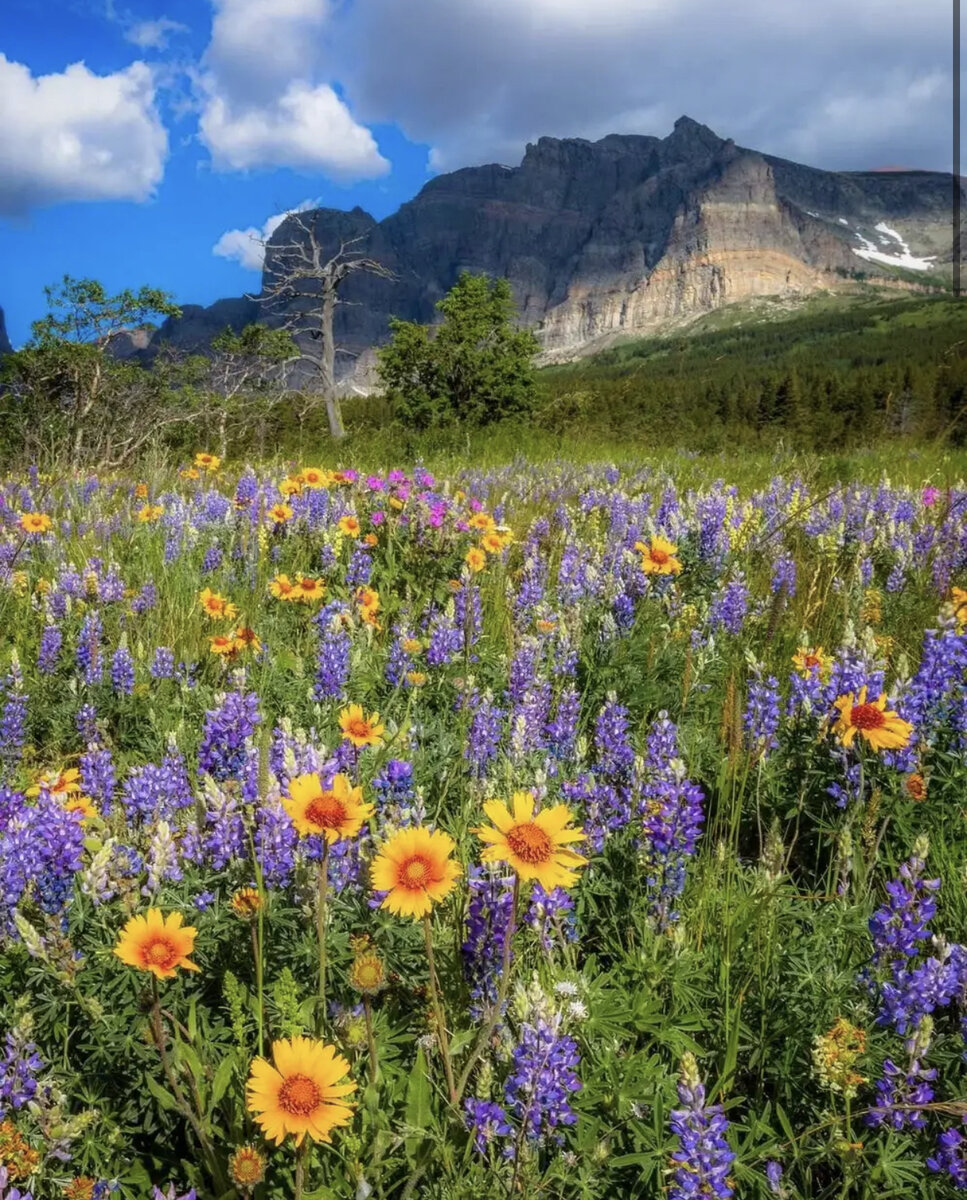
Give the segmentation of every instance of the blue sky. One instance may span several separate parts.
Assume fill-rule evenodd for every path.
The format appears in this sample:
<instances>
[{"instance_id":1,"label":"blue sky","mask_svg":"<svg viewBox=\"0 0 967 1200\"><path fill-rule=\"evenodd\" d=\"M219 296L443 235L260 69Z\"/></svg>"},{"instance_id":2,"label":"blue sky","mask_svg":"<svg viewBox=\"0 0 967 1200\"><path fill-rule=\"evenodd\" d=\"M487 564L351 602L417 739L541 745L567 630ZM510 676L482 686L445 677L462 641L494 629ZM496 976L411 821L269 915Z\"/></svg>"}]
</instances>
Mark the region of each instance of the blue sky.
<instances>
[{"instance_id":1,"label":"blue sky","mask_svg":"<svg viewBox=\"0 0 967 1200\"><path fill-rule=\"evenodd\" d=\"M545 135L599 137L611 132L666 133L683 112L748 146L834 169L898 165L950 169L950 8L948 0L820 0L783 6L771 0L415 0L50 0L3 0L0 57L0 298L13 344L22 344L43 308L43 287L66 274L97 277L112 289L148 284L172 291L177 301L199 303L258 289L257 249L244 232L305 201L348 209L357 203L381 219L415 194L433 172L488 161L519 163L526 142Z\"/></svg>"}]
</instances>

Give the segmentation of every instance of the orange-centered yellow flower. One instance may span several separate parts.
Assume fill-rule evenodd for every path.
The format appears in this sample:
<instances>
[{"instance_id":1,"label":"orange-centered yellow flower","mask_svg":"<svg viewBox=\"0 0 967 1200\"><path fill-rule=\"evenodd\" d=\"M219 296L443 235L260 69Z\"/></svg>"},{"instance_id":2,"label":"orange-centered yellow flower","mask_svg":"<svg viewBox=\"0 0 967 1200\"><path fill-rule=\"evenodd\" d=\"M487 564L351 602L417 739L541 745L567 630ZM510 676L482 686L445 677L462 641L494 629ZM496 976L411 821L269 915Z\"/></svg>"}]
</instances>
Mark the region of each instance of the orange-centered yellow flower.
<instances>
[{"instance_id":1,"label":"orange-centered yellow flower","mask_svg":"<svg viewBox=\"0 0 967 1200\"><path fill-rule=\"evenodd\" d=\"M272 1048L273 1063L259 1057L254 1060L247 1085L247 1108L254 1116L266 1139L280 1145L287 1135L294 1134L298 1146L307 1136L316 1141L330 1142L332 1129L348 1124L354 1111L344 1098L356 1090L353 1082L341 1082L349 1073L349 1064L332 1046L304 1036L274 1041Z\"/></svg>"},{"instance_id":2,"label":"orange-centered yellow flower","mask_svg":"<svg viewBox=\"0 0 967 1200\"><path fill-rule=\"evenodd\" d=\"M279 574L269 583L269 590L274 597L285 600L294 600L297 585L292 582L288 575L284 574Z\"/></svg>"},{"instance_id":3,"label":"orange-centered yellow flower","mask_svg":"<svg viewBox=\"0 0 967 1200\"><path fill-rule=\"evenodd\" d=\"M371 746L378 746L382 743L385 727L380 721L378 713L372 713L367 716L359 704L351 704L339 713L339 724L343 737L356 747Z\"/></svg>"},{"instance_id":4,"label":"orange-centered yellow flower","mask_svg":"<svg viewBox=\"0 0 967 1200\"><path fill-rule=\"evenodd\" d=\"M471 547L467 552L465 556L465 563L471 572L476 573L482 570L486 565L486 554L480 547Z\"/></svg>"},{"instance_id":5,"label":"orange-centered yellow flower","mask_svg":"<svg viewBox=\"0 0 967 1200\"><path fill-rule=\"evenodd\" d=\"M303 470L300 474L300 479L304 486L313 489L319 489L328 487L330 480L329 473L321 469L310 467Z\"/></svg>"},{"instance_id":6,"label":"orange-centered yellow flower","mask_svg":"<svg viewBox=\"0 0 967 1200\"><path fill-rule=\"evenodd\" d=\"M152 972L158 979L174 977L178 967L195 971L200 970L187 956L192 953L197 932L193 926L183 926L182 914L177 912L164 916L159 909L151 908L146 915L132 917L124 927L113 951L123 962L140 970Z\"/></svg>"},{"instance_id":7,"label":"orange-centered yellow flower","mask_svg":"<svg viewBox=\"0 0 967 1200\"><path fill-rule=\"evenodd\" d=\"M954 612L954 616L958 631L961 631L967 622L967 589L953 587L951 590L951 599Z\"/></svg>"},{"instance_id":8,"label":"orange-centered yellow flower","mask_svg":"<svg viewBox=\"0 0 967 1200\"><path fill-rule=\"evenodd\" d=\"M858 732L874 749L901 749L908 745L913 732L912 724L900 718L896 712L887 709L885 692L881 694L875 702L867 700L867 689L865 685L855 698L852 692L838 698L834 704L840 715L834 726L834 731L845 746L850 747Z\"/></svg>"},{"instance_id":9,"label":"orange-centered yellow flower","mask_svg":"<svg viewBox=\"0 0 967 1200\"><path fill-rule=\"evenodd\" d=\"M23 531L28 534L42 534L49 531L52 527L53 523L51 517L45 513L28 512L30 513L23 513L20 518L20 525Z\"/></svg>"},{"instance_id":10,"label":"orange-centered yellow flower","mask_svg":"<svg viewBox=\"0 0 967 1200\"><path fill-rule=\"evenodd\" d=\"M634 549L642 555L642 570L647 574L668 575L681 573L682 565L677 556L677 545L660 536L656 535L650 539L649 543L636 542Z\"/></svg>"},{"instance_id":11,"label":"orange-centered yellow flower","mask_svg":"<svg viewBox=\"0 0 967 1200\"><path fill-rule=\"evenodd\" d=\"M824 653L822 646L814 648L801 648L793 657L792 661L794 666L805 678L809 678L814 672L822 679L826 679L832 664L832 657Z\"/></svg>"},{"instance_id":12,"label":"orange-centered yellow flower","mask_svg":"<svg viewBox=\"0 0 967 1200\"><path fill-rule=\"evenodd\" d=\"M238 653L240 648L234 636L228 635L214 635L209 637L210 647L210 652L221 657L233 657Z\"/></svg>"},{"instance_id":13,"label":"orange-centered yellow flower","mask_svg":"<svg viewBox=\"0 0 967 1200\"><path fill-rule=\"evenodd\" d=\"M484 811L495 827L478 827L474 831L487 845L481 855L482 862L505 862L524 880L536 880L547 891L557 887L569 887L578 881L574 872L588 862L584 857L566 848L569 844L586 840L587 835L579 828L568 828L573 816L567 805L559 804L534 814L535 798L530 792L516 792L513 797L513 813L503 801L493 800L484 803Z\"/></svg>"},{"instance_id":14,"label":"orange-centered yellow flower","mask_svg":"<svg viewBox=\"0 0 967 1200\"><path fill-rule=\"evenodd\" d=\"M269 508L267 515L275 524L281 524L290 520L294 516L294 511L291 506L285 503L279 503Z\"/></svg>"},{"instance_id":15,"label":"orange-centered yellow flower","mask_svg":"<svg viewBox=\"0 0 967 1200\"><path fill-rule=\"evenodd\" d=\"M330 787L324 787L317 773L299 775L291 780L287 795L282 796L282 803L300 836L322 834L329 843L357 836L363 824L373 814L373 805L362 802L362 788L352 786L348 777L341 773L334 776Z\"/></svg>"},{"instance_id":16,"label":"orange-centered yellow flower","mask_svg":"<svg viewBox=\"0 0 967 1200\"><path fill-rule=\"evenodd\" d=\"M139 509L137 516L137 520L141 523L153 523L159 520L163 512L163 505L158 505L146 504Z\"/></svg>"},{"instance_id":17,"label":"orange-centered yellow flower","mask_svg":"<svg viewBox=\"0 0 967 1200\"><path fill-rule=\"evenodd\" d=\"M360 523L355 516L347 515L339 519L338 526L339 532L345 536L353 538L357 538L361 531Z\"/></svg>"},{"instance_id":18,"label":"orange-centered yellow flower","mask_svg":"<svg viewBox=\"0 0 967 1200\"><path fill-rule=\"evenodd\" d=\"M254 630L249 627L240 627L235 630L234 641L236 650L240 651L248 649L257 655L261 653L262 649L262 645Z\"/></svg>"},{"instance_id":19,"label":"orange-centered yellow flower","mask_svg":"<svg viewBox=\"0 0 967 1200\"><path fill-rule=\"evenodd\" d=\"M199 598L202 608L211 619L234 619L238 613L237 606L230 602L226 598L206 587L200 594Z\"/></svg>"},{"instance_id":20,"label":"orange-centered yellow flower","mask_svg":"<svg viewBox=\"0 0 967 1200\"><path fill-rule=\"evenodd\" d=\"M63 802L62 806L65 812L76 812L80 814L83 823L98 817L98 812L91 797L78 794L69 797Z\"/></svg>"},{"instance_id":21,"label":"orange-centered yellow flower","mask_svg":"<svg viewBox=\"0 0 967 1200\"><path fill-rule=\"evenodd\" d=\"M458 877L462 874L462 866L450 857L455 849L453 838L441 831L431 831L422 827L402 829L387 841L371 865L371 883L375 891L387 893L381 904L394 915L421 918L430 912L434 904L444 900L452 890Z\"/></svg>"},{"instance_id":22,"label":"orange-centered yellow flower","mask_svg":"<svg viewBox=\"0 0 967 1200\"><path fill-rule=\"evenodd\" d=\"M221 459L217 456L204 452L200 452L195 454L194 463L196 468L203 469L212 472L217 471L221 463Z\"/></svg>"},{"instance_id":23,"label":"orange-centered yellow flower","mask_svg":"<svg viewBox=\"0 0 967 1200\"><path fill-rule=\"evenodd\" d=\"M40 776L38 782L26 790L26 796L37 796L43 790L53 797L62 800L69 796L80 792L80 772L75 767L56 771L50 771Z\"/></svg>"},{"instance_id":24,"label":"orange-centered yellow flower","mask_svg":"<svg viewBox=\"0 0 967 1200\"><path fill-rule=\"evenodd\" d=\"M467 522L469 528L480 531L490 532L496 529L496 523L491 515L482 511L471 516Z\"/></svg>"},{"instance_id":25,"label":"orange-centered yellow flower","mask_svg":"<svg viewBox=\"0 0 967 1200\"><path fill-rule=\"evenodd\" d=\"M303 603L309 604L317 602L325 595L326 587L325 582L317 577L299 576L297 584L293 591L293 598Z\"/></svg>"}]
</instances>

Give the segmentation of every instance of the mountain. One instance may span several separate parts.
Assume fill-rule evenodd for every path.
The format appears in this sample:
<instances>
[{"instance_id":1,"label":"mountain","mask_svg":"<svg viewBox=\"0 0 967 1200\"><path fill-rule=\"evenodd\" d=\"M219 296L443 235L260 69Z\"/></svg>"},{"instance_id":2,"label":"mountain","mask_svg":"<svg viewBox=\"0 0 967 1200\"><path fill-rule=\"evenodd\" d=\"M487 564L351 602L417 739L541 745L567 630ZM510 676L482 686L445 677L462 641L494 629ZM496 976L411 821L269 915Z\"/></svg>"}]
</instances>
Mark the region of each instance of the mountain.
<instances>
[{"instance_id":1,"label":"mountain","mask_svg":"<svg viewBox=\"0 0 967 1200\"><path fill-rule=\"evenodd\" d=\"M3 309L0 307L0 355L10 353L12 349L6 330Z\"/></svg>"},{"instance_id":2,"label":"mountain","mask_svg":"<svg viewBox=\"0 0 967 1200\"><path fill-rule=\"evenodd\" d=\"M949 278L952 253L952 176L928 171L829 172L742 148L688 117L681 117L669 136L611 135L598 140L544 138L528 146L519 167L490 164L437 176L394 214L379 222L362 210L320 209L301 214L327 249L343 238L361 237L360 247L397 273L394 282L357 273L344 284L335 320L340 372L348 381L365 382L372 377L373 349L386 339L391 315L428 324L436 318L435 305L464 269L509 279L522 321L535 329L546 361L571 358L622 339L672 328L728 304L768 295L796 299L819 292L855 289L859 278L896 288L939 287ZM211 309L188 309L180 322L166 322L151 344L168 335L176 343L202 345L217 322L249 312L252 301L221 301ZM266 249L263 285L276 277L281 249L303 235L291 217L277 228ZM276 326L292 315L284 304L257 310L266 323Z\"/></svg>"}]
</instances>

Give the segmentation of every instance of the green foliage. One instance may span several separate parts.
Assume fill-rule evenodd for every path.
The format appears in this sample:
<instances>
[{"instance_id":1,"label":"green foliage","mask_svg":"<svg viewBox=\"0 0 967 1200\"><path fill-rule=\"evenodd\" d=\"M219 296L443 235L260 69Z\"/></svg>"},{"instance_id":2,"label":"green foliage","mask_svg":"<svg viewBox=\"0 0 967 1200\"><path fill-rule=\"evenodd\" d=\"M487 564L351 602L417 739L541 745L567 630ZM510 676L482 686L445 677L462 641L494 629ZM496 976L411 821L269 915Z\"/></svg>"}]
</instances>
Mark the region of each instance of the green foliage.
<instances>
[{"instance_id":1,"label":"green foliage","mask_svg":"<svg viewBox=\"0 0 967 1200\"><path fill-rule=\"evenodd\" d=\"M539 376L538 422L549 431L595 438L622 437L656 448L670 445L697 450L774 445L780 438L788 447L825 452L832 446L856 448L888 441L967 443L967 345L962 304L945 298L862 301L815 300L791 312L766 306L722 310L680 334L629 342L566 366L546 368Z\"/></svg>"},{"instance_id":2,"label":"green foliage","mask_svg":"<svg viewBox=\"0 0 967 1200\"><path fill-rule=\"evenodd\" d=\"M463 272L452 290L436 305L444 320L438 326L428 327L394 318L389 322L393 340L379 352L379 375L392 401L396 416L404 426L419 430L454 421L473 428L525 414L531 408L533 391L532 359L538 345L531 331L513 328L514 301L507 281Z\"/></svg>"}]
</instances>

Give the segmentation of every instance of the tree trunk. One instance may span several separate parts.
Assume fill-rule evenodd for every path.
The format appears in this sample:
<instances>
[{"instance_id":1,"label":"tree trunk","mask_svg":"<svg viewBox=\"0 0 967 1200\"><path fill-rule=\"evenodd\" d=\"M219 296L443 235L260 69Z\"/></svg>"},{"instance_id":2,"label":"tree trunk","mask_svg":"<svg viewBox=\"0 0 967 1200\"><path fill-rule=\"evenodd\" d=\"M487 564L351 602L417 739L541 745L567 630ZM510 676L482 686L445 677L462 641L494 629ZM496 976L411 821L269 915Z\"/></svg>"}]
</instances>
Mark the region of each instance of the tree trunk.
<instances>
[{"instance_id":1,"label":"tree trunk","mask_svg":"<svg viewBox=\"0 0 967 1200\"><path fill-rule=\"evenodd\" d=\"M336 440L341 440L346 436L342 418L340 401L335 391L334 367L335 353L333 327L336 298L335 288L327 282L323 286L321 321L322 344L321 365L321 384L325 401L331 436Z\"/></svg>"}]
</instances>

